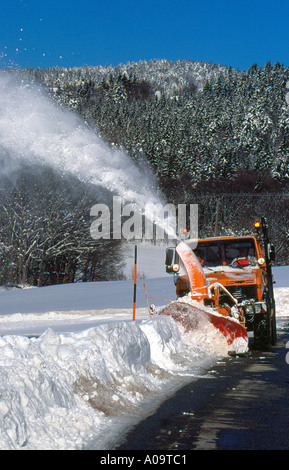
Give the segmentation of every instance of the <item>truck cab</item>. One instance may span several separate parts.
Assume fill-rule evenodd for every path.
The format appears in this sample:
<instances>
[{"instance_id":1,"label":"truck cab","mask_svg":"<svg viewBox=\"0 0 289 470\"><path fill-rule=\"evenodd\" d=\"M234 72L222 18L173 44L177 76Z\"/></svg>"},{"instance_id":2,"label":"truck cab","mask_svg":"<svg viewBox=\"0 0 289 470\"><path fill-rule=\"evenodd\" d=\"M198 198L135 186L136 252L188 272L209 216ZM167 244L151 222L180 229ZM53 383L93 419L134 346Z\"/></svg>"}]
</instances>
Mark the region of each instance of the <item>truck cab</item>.
<instances>
[{"instance_id":1,"label":"truck cab","mask_svg":"<svg viewBox=\"0 0 289 470\"><path fill-rule=\"evenodd\" d=\"M210 283L218 281L231 292L233 296L239 300L250 299L261 301L264 295L264 283L262 277L262 267L265 262L264 256L260 245L255 237L246 236L248 237L232 237L214 238L199 240L197 247L194 251L204 271L206 278ZM191 242L188 242L189 247Z\"/></svg>"}]
</instances>

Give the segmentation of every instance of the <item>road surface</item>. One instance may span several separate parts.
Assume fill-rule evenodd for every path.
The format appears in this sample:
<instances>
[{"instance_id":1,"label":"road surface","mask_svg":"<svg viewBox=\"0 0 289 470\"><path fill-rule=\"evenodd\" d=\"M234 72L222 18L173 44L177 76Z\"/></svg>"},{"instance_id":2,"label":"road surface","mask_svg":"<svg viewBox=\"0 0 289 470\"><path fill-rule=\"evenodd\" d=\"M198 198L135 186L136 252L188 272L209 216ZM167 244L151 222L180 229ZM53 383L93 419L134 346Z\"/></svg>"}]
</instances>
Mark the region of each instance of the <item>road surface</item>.
<instances>
[{"instance_id":1,"label":"road surface","mask_svg":"<svg viewBox=\"0 0 289 470\"><path fill-rule=\"evenodd\" d=\"M142 422L126 436L125 440L117 450L165 450L169 451L200 450L274 450L289 449L289 342L286 350L286 344L289 339L289 321L284 320L278 331L278 342L270 351L252 351L245 357L227 357L215 368L211 375L211 379L203 378L188 384L162 405L155 414Z\"/></svg>"}]
</instances>

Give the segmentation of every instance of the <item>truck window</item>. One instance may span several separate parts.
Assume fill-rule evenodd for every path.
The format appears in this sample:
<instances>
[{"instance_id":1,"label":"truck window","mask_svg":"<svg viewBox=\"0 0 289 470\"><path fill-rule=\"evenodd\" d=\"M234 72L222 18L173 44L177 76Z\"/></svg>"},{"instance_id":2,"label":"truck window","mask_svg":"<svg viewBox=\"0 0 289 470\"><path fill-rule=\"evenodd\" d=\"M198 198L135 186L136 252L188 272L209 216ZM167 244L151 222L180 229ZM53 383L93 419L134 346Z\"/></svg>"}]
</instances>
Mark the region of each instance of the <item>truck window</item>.
<instances>
[{"instance_id":1,"label":"truck window","mask_svg":"<svg viewBox=\"0 0 289 470\"><path fill-rule=\"evenodd\" d=\"M254 264L257 259L257 253L254 239L247 238L245 239L238 239L209 241L199 241L197 247L193 250L203 267L212 267L226 265L230 265L235 258L240 258L247 257L250 263Z\"/></svg>"},{"instance_id":2,"label":"truck window","mask_svg":"<svg viewBox=\"0 0 289 470\"><path fill-rule=\"evenodd\" d=\"M195 254L201 263L202 267L211 266L217 266L222 264L221 253L221 247L219 244L207 243L203 243L199 242L197 247L194 251Z\"/></svg>"},{"instance_id":3,"label":"truck window","mask_svg":"<svg viewBox=\"0 0 289 470\"><path fill-rule=\"evenodd\" d=\"M255 258L257 257L256 252L256 250L254 240L233 240L235 241L227 242L225 244L225 258L226 264L230 264L235 258L239 258L246 257Z\"/></svg>"}]
</instances>

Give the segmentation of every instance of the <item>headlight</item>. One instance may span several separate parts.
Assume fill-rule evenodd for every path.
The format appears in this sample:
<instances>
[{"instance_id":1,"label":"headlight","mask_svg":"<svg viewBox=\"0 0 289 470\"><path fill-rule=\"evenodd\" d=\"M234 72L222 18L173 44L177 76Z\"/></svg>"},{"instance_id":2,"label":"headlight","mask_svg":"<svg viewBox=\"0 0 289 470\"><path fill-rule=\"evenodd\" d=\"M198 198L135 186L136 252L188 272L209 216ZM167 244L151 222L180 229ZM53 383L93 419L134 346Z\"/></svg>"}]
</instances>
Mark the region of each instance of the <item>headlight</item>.
<instances>
[{"instance_id":1,"label":"headlight","mask_svg":"<svg viewBox=\"0 0 289 470\"><path fill-rule=\"evenodd\" d=\"M262 312L262 304L258 303L260 304L255 304L255 313L257 314L261 314Z\"/></svg>"},{"instance_id":2,"label":"headlight","mask_svg":"<svg viewBox=\"0 0 289 470\"><path fill-rule=\"evenodd\" d=\"M254 313L254 307L251 305L247 305L246 308L246 313L249 315L253 315Z\"/></svg>"}]
</instances>

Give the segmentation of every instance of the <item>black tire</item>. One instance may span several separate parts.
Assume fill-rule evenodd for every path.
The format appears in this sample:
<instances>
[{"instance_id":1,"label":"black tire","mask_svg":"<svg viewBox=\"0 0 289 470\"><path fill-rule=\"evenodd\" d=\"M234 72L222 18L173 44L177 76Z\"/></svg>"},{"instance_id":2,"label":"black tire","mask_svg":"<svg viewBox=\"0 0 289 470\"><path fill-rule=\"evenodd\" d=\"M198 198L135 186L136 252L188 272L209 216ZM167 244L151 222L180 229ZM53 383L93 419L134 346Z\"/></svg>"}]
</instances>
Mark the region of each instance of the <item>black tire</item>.
<instances>
[{"instance_id":1,"label":"black tire","mask_svg":"<svg viewBox=\"0 0 289 470\"><path fill-rule=\"evenodd\" d=\"M268 310L267 312L255 316L254 323L254 340L253 345L255 349L268 349L272 343L272 324L270 316Z\"/></svg>"},{"instance_id":2,"label":"black tire","mask_svg":"<svg viewBox=\"0 0 289 470\"><path fill-rule=\"evenodd\" d=\"M267 292L266 301L266 305L267 311L260 315L255 315L254 324L254 347L260 349L268 349L272 345L276 344L277 339L276 324L276 317L274 297L273 300Z\"/></svg>"},{"instance_id":3,"label":"black tire","mask_svg":"<svg viewBox=\"0 0 289 470\"><path fill-rule=\"evenodd\" d=\"M277 334L276 319L276 315L275 302L274 297L270 297L268 294L267 302L266 303L267 307L267 311L269 312L271 323L271 344L274 345L276 344L277 340Z\"/></svg>"}]
</instances>

